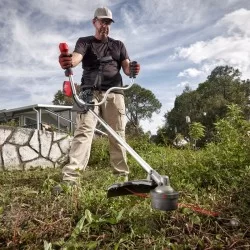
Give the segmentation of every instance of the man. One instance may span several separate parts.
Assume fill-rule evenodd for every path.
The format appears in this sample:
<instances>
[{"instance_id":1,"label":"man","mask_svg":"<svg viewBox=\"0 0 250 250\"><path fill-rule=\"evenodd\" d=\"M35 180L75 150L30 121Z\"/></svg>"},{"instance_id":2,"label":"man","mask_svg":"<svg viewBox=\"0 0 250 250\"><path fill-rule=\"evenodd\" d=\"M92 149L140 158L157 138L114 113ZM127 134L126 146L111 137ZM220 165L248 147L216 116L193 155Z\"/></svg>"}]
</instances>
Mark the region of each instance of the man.
<instances>
[{"instance_id":1,"label":"man","mask_svg":"<svg viewBox=\"0 0 250 250\"><path fill-rule=\"evenodd\" d=\"M112 87L122 87L122 78L120 72L121 67L124 73L129 76L138 74L140 70L140 65L136 63L132 67L124 44L121 41L110 38L109 35L111 24L114 22L112 18L112 13L107 7L96 9L92 22L95 29L95 36L82 37L78 39L73 54L61 54L59 57L59 63L63 69L76 66L82 61L83 73L81 87L83 93L92 93L90 101L99 102L103 99L106 90ZM69 155L70 161L62 170L63 176L63 181L69 184L75 184L79 179L79 170L85 170L89 159L91 146L95 128L98 120L89 112L83 110L77 113L76 123L77 123ZM125 111L124 96L122 90L118 90L109 93L106 101L101 106L94 106L94 111L104 119L121 137L125 139ZM119 176L124 176L125 182L129 173L129 168L127 164L126 153L125 148L118 143L112 136L109 136L110 150L110 162L113 169L113 174Z\"/></svg>"}]
</instances>

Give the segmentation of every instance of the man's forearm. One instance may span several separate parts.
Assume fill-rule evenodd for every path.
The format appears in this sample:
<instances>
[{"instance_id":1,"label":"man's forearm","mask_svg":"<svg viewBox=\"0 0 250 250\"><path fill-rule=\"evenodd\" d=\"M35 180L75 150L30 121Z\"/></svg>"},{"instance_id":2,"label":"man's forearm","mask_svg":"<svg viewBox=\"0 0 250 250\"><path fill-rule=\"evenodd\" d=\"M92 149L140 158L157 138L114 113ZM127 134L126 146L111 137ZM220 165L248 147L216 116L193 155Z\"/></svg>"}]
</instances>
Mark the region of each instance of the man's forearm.
<instances>
[{"instance_id":1,"label":"man's forearm","mask_svg":"<svg viewBox=\"0 0 250 250\"><path fill-rule=\"evenodd\" d=\"M123 72L128 76L130 75L129 60L127 59L123 61L122 61L121 65L122 65Z\"/></svg>"},{"instance_id":2,"label":"man's forearm","mask_svg":"<svg viewBox=\"0 0 250 250\"><path fill-rule=\"evenodd\" d=\"M72 67L75 67L76 66L82 61L83 57L80 53L74 52L73 51L72 58Z\"/></svg>"}]
</instances>

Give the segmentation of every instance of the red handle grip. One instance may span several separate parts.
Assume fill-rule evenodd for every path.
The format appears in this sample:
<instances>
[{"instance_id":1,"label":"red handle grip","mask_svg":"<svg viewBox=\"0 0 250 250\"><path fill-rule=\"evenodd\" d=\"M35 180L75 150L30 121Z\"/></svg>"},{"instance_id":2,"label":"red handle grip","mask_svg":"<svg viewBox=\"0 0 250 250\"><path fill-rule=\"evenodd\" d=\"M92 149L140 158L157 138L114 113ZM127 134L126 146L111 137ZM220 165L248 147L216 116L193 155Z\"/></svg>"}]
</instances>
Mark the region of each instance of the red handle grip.
<instances>
[{"instance_id":1,"label":"red handle grip","mask_svg":"<svg viewBox=\"0 0 250 250\"><path fill-rule=\"evenodd\" d=\"M68 43L60 43L59 46L60 52L63 53L68 53L69 48L67 44Z\"/></svg>"}]
</instances>

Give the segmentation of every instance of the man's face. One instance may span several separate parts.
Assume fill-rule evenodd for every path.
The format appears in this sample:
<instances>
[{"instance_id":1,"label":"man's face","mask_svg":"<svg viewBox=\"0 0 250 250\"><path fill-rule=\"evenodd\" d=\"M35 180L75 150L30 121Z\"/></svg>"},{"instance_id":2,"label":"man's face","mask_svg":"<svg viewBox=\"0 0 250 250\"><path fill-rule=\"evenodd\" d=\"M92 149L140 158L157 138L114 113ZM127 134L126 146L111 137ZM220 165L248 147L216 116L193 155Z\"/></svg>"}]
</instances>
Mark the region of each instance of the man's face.
<instances>
[{"instance_id":1,"label":"man's face","mask_svg":"<svg viewBox=\"0 0 250 250\"><path fill-rule=\"evenodd\" d=\"M110 28L110 24L111 26L112 20L110 19L101 19L95 18L94 21L94 25L99 36L103 38L106 38L109 34Z\"/></svg>"}]
</instances>

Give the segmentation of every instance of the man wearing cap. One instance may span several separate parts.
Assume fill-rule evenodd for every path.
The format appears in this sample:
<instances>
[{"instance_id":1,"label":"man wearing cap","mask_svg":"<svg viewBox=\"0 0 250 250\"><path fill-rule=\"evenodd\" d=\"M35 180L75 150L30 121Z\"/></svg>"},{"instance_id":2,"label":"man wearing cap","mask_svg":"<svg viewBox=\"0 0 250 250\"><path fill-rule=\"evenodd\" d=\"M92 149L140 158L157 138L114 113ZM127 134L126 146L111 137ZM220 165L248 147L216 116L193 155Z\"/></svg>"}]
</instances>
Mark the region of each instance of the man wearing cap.
<instances>
[{"instance_id":1,"label":"man wearing cap","mask_svg":"<svg viewBox=\"0 0 250 250\"><path fill-rule=\"evenodd\" d=\"M61 54L59 57L59 63L63 69L76 66L82 61L83 74L82 77L81 88L83 92L91 90L93 94L92 101L99 102L103 99L106 90L112 87L122 87L122 78L120 72L121 67L126 76L130 76L132 70L134 76L138 74L140 70L140 65L136 64L132 69L127 51L124 45L121 41L110 38L109 35L111 24L114 22L111 11L105 7L96 9L92 22L95 29L95 36L80 37L76 43L75 48L72 54ZM78 111L76 120L77 124L69 155L70 161L62 170L63 176L63 180L68 184L75 184L79 179L79 170L85 170L88 163L93 136L97 121L93 115L89 112L83 111ZM94 111L99 115L125 140L125 111L124 96L122 90L117 90L109 93L106 101L100 106L95 106ZM109 136L110 152L110 162L115 176L124 176L125 182L129 173L126 156L126 149L121 145L111 136Z\"/></svg>"}]
</instances>

